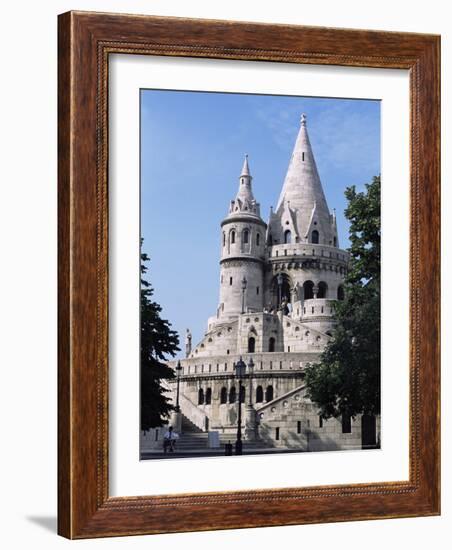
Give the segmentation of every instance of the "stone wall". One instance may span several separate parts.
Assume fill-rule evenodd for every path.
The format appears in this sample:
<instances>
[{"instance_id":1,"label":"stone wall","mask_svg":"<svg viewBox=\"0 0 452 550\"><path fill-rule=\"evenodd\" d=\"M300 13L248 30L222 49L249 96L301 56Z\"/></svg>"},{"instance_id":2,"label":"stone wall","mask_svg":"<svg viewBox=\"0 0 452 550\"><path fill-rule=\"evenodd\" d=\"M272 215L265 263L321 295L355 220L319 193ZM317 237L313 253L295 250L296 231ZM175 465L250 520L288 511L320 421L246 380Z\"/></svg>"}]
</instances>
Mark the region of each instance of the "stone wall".
<instances>
[{"instance_id":1,"label":"stone wall","mask_svg":"<svg viewBox=\"0 0 452 550\"><path fill-rule=\"evenodd\" d=\"M262 440L267 441L277 447L281 447L313 451L361 449L361 418L350 419L350 433L344 433L341 419L332 418L327 420L321 419L317 409L306 396L305 386L301 386L295 390L279 397L269 403L264 404L260 407L256 406L259 436Z\"/></svg>"},{"instance_id":2,"label":"stone wall","mask_svg":"<svg viewBox=\"0 0 452 550\"><path fill-rule=\"evenodd\" d=\"M146 431L140 431L140 452L151 450L162 449L163 447L163 440L164 434L168 428L167 426L156 428L152 428Z\"/></svg>"},{"instance_id":3,"label":"stone wall","mask_svg":"<svg viewBox=\"0 0 452 550\"><path fill-rule=\"evenodd\" d=\"M237 258L223 261L221 265L220 284L220 302L218 312L218 317L219 321L233 314L240 314L242 310L242 281L244 277L247 282L244 299L245 306L247 310L256 311L263 311L263 305L264 286L263 271L263 264L258 261L252 261L246 258L244 259Z\"/></svg>"},{"instance_id":4,"label":"stone wall","mask_svg":"<svg viewBox=\"0 0 452 550\"><path fill-rule=\"evenodd\" d=\"M271 347L270 339L274 339L273 348L275 352L285 352L289 353L306 352L318 353L322 351L329 340L333 329L335 323L329 318L311 316L309 324L302 322L289 316L283 316L281 312L277 314L248 312L242 315L238 315L235 321L211 326L202 340L192 351L190 359L198 359L202 362L211 357L211 362L219 362L214 359L226 355L253 353L250 347L250 338L254 339L254 353L261 353L269 352ZM327 302L324 300L312 300L320 312L322 307L329 309L330 305L320 305ZM286 357L286 361L291 359Z\"/></svg>"}]
</instances>

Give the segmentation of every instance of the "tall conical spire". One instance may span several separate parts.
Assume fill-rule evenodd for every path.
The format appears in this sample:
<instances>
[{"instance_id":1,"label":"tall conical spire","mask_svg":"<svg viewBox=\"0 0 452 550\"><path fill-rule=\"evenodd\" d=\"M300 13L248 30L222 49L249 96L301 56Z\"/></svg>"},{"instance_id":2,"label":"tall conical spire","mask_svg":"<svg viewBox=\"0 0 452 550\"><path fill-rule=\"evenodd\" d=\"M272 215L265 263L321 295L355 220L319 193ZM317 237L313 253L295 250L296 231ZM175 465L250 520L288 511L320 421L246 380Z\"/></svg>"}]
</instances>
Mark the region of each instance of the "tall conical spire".
<instances>
[{"instance_id":1,"label":"tall conical spire","mask_svg":"<svg viewBox=\"0 0 452 550\"><path fill-rule=\"evenodd\" d=\"M269 230L272 234L272 238L281 243L287 221L293 222L296 240L300 242L308 242L315 241L317 237L312 238L312 232L317 231L320 237L319 244L334 244L334 236L332 226L332 221L319 176L307 129L307 116L302 113L300 127L278 203Z\"/></svg>"},{"instance_id":2,"label":"tall conical spire","mask_svg":"<svg viewBox=\"0 0 452 550\"><path fill-rule=\"evenodd\" d=\"M277 211L283 201L290 201L293 208L303 207L311 211L315 202L318 207L324 208L329 216L328 208L318 173L307 129L307 118L305 114L302 114L300 127L284 183L277 206Z\"/></svg>"}]
</instances>

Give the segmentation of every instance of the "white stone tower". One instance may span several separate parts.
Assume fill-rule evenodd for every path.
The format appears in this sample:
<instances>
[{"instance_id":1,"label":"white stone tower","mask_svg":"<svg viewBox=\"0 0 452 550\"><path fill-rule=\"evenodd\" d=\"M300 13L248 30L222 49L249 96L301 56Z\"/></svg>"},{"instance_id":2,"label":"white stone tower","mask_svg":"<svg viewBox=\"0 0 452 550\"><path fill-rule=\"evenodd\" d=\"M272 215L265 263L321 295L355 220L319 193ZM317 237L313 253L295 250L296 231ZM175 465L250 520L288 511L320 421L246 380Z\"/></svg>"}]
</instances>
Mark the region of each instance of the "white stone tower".
<instances>
[{"instance_id":1,"label":"white stone tower","mask_svg":"<svg viewBox=\"0 0 452 550\"><path fill-rule=\"evenodd\" d=\"M333 326L333 301L343 297L342 286L348 260L348 253L339 248L335 214L330 214L318 172L307 130L306 114L301 116L301 124L282 189L275 212L271 212L267 231L268 261L270 265L266 272L266 288L265 303L274 308L279 309L282 301L286 304L285 310L290 312L290 316L328 334Z\"/></svg>"},{"instance_id":2,"label":"white stone tower","mask_svg":"<svg viewBox=\"0 0 452 550\"><path fill-rule=\"evenodd\" d=\"M216 314L208 320L207 330L201 340L192 348L187 340L187 357L181 361L180 384L180 405L183 418L182 431L189 442L194 425L200 431L218 431L222 442L233 441L238 429L238 404L246 408L241 421L247 449L276 447L288 449L317 450L361 448L361 419L323 419L307 394L305 379L305 366L318 363L322 352L333 335L335 301L343 298L343 285L348 263L348 252L339 248L335 215L330 213L318 173L307 131L304 114L275 213L271 214L267 230L252 190L252 180L246 156L239 179L239 188L236 198L231 201L228 214L221 224L220 299ZM235 365L242 359L249 366L242 386L242 401L238 398L240 390ZM176 383L172 382L173 400L177 396ZM246 288L243 294L242 282L245 278ZM178 362L172 361L170 365L175 369ZM199 446L199 432L194 439ZM252 358L255 369L249 369Z\"/></svg>"},{"instance_id":3,"label":"white stone tower","mask_svg":"<svg viewBox=\"0 0 452 550\"><path fill-rule=\"evenodd\" d=\"M255 200L252 190L252 177L250 173L247 154L246 154L239 180L239 188L235 199L231 201L228 214L221 224L220 299L217 314L217 320L221 322L235 319L243 311L263 311L265 245L266 225L260 215L260 206ZM246 289L243 293L243 283L246 279Z\"/></svg>"}]
</instances>

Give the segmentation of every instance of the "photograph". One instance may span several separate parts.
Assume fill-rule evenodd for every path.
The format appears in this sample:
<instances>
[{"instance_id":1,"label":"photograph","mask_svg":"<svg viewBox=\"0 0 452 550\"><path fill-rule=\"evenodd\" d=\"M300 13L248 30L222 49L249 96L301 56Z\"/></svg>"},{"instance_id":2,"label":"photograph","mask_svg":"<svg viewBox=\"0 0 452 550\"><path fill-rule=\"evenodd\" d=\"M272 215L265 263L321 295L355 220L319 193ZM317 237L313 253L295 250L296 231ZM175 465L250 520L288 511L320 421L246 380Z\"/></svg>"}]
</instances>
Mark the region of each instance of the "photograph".
<instances>
[{"instance_id":1,"label":"photograph","mask_svg":"<svg viewBox=\"0 0 452 550\"><path fill-rule=\"evenodd\" d=\"M4 549L91 550L197 549L274 550L302 545L314 550L448 549L452 539L452 400L452 285L447 282L452 260L452 118L452 23L450 3L382 0L377 5L356 0L312 2L208 2L204 0L25 1L3 3L2 149L2 312L4 316L0 360L4 373L2 405L2 538Z\"/></svg>"},{"instance_id":2,"label":"photograph","mask_svg":"<svg viewBox=\"0 0 452 550\"><path fill-rule=\"evenodd\" d=\"M380 429L380 236L380 168L381 102L376 100L147 89L140 89L141 270L140 303L140 459L160 459L380 449L384 437Z\"/></svg>"}]
</instances>

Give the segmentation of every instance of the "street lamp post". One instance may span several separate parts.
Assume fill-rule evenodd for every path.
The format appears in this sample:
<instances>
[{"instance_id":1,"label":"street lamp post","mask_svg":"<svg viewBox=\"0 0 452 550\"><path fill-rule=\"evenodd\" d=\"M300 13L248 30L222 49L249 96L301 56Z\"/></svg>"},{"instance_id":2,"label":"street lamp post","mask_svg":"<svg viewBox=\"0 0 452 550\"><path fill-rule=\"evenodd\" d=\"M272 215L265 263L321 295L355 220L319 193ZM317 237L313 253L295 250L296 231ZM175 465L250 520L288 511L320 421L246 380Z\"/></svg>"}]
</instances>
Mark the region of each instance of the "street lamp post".
<instances>
[{"instance_id":1,"label":"street lamp post","mask_svg":"<svg viewBox=\"0 0 452 550\"><path fill-rule=\"evenodd\" d=\"M247 440L255 440L257 435L256 432L256 412L253 406L253 384L252 380L254 369L254 362L251 356L248 364L249 386L249 397L248 404L246 407L245 435Z\"/></svg>"},{"instance_id":2,"label":"street lamp post","mask_svg":"<svg viewBox=\"0 0 452 550\"><path fill-rule=\"evenodd\" d=\"M245 374L246 369L246 365L242 359L241 355L239 360L235 366L236 375L238 379L239 383L238 402L238 418L237 437L235 445L235 455L242 455L242 441L241 418L241 409L242 387L242 380Z\"/></svg>"},{"instance_id":3,"label":"street lamp post","mask_svg":"<svg viewBox=\"0 0 452 550\"><path fill-rule=\"evenodd\" d=\"M254 371L254 363L252 357L251 357L248 364L249 384L249 405L251 408L253 404L252 401L252 375Z\"/></svg>"},{"instance_id":4,"label":"street lamp post","mask_svg":"<svg viewBox=\"0 0 452 550\"><path fill-rule=\"evenodd\" d=\"M241 282L242 294L242 308L241 312L242 314L245 313L245 294L247 286L247 280L245 276L244 276Z\"/></svg>"},{"instance_id":5,"label":"street lamp post","mask_svg":"<svg viewBox=\"0 0 452 550\"><path fill-rule=\"evenodd\" d=\"M173 412L171 416L171 423L175 431L180 433L182 429L182 417L180 405L179 401L180 393L180 381L181 373L183 369L179 360L175 368L176 372L176 403Z\"/></svg>"},{"instance_id":6,"label":"street lamp post","mask_svg":"<svg viewBox=\"0 0 452 550\"><path fill-rule=\"evenodd\" d=\"M177 377L176 396L176 400L175 411L179 413L180 411L179 399L180 389L180 375L182 370L182 366L181 365L180 360L179 360L175 369L176 371Z\"/></svg>"}]
</instances>

